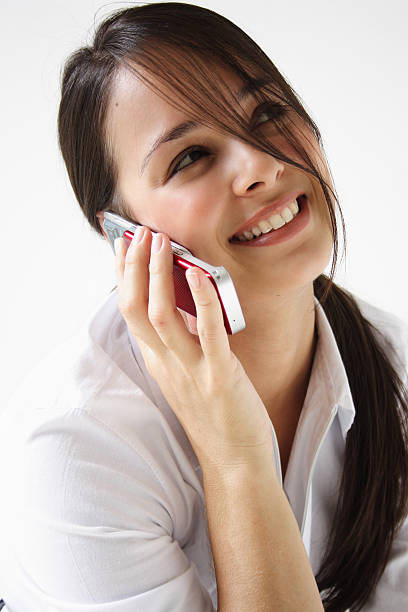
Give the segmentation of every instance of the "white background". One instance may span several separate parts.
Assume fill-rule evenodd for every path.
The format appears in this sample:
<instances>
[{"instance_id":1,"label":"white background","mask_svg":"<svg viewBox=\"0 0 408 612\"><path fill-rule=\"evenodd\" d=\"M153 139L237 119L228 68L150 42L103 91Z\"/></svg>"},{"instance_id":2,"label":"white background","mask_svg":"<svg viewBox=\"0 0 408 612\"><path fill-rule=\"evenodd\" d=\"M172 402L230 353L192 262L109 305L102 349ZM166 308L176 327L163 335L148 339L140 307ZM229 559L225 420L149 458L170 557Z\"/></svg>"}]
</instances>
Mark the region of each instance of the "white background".
<instances>
[{"instance_id":1,"label":"white background","mask_svg":"<svg viewBox=\"0 0 408 612\"><path fill-rule=\"evenodd\" d=\"M407 152L408 130L408 38L406 34L408 3L404 0L332 0L252 1L222 0L196 3L221 13L245 30L263 49L298 92L320 129L346 221L348 248L346 264L340 267L335 280L361 297L408 320L407 262L408 224L408 159ZM71 189L57 145L57 120L60 70L67 55L81 45L90 43L95 27L109 12L134 3L81 0L2 0L0 42L2 144L1 148L2 250L2 396L5 401L19 381L49 350L72 335L116 283L112 250L107 243L88 227Z\"/></svg>"}]
</instances>

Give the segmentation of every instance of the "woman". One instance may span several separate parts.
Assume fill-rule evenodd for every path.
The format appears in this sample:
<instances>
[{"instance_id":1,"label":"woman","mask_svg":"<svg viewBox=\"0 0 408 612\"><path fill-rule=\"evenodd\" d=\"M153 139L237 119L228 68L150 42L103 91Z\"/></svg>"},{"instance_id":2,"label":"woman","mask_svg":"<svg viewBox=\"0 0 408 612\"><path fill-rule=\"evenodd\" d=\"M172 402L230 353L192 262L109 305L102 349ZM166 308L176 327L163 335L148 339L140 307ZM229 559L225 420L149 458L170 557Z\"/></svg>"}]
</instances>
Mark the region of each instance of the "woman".
<instances>
[{"instance_id":1,"label":"woman","mask_svg":"<svg viewBox=\"0 0 408 612\"><path fill-rule=\"evenodd\" d=\"M355 298L332 282L337 260L336 196L317 128L292 90L269 59L241 29L214 12L189 4L163 3L120 10L98 27L92 47L81 48L68 59L63 75L59 122L60 146L77 199L92 228L104 235L103 212L109 209L144 226L127 251L121 239L115 243L118 286L79 334L37 368L2 419L10 434L6 454L21 460L21 480L13 480L19 513L12 539L13 561L3 555L0 588L7 606L14 612L42 610L142 611L263 610L403 610L408 602L408 469L407 416L408 328L395 317ZM196 257L226 268L234 281L247 326L237 335L227 336L214 288L202 274L197 288L187 274L197 309L197 319L175 308L170 239L186 246ZM333 255L330 279L322 274ZM151 229L160 235L153 245Z\"/></svg>"}]
</instances>

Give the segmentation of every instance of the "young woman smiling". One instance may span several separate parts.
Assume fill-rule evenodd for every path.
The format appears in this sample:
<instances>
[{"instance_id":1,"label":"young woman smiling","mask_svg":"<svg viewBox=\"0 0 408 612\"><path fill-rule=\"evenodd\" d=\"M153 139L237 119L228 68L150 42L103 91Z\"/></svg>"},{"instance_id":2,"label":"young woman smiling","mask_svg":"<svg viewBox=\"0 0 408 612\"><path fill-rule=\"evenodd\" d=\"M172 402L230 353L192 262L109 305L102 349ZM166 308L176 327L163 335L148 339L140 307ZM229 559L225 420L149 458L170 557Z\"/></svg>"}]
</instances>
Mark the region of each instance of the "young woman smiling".
<instances>
[{"instance_id":1,"label":"young woman smiling","mask_svg":"<svg viewBox=\"0 0 408 612\"><path fill-rule=\"evenodd\" d=\"M403 610L408 602L408 469L407 416L408 328L401 321L351 295L333 282L338 252L337 216L343 220L317 127L275 65L243 31L219 14L191 4L157 3L118 11L99 25L92 45L74 52L65 64L58 121L60 146L75 195L92 228L104 235L103 213L109 209L144 226L126 251L123 239L115 241L117 286L81 333L40 367L24 389L34 403L20 442L28 465L21 481L30 501L25 517L26 541L16 549L16 565L4 564L3 595L12 612L42 611L45 601L57 610L86 611L285 611ZM197 309L197 319L175 308L170 239L187 247L196 257L229 270L247 323L244 331L228 337L213 286L198 269L187 274ZM46 405L32 389L51 377L53 381ZM322 274L332 257L330 278ZM13 417L4 423L13 432Z\"/></svg>"}]
</instances>

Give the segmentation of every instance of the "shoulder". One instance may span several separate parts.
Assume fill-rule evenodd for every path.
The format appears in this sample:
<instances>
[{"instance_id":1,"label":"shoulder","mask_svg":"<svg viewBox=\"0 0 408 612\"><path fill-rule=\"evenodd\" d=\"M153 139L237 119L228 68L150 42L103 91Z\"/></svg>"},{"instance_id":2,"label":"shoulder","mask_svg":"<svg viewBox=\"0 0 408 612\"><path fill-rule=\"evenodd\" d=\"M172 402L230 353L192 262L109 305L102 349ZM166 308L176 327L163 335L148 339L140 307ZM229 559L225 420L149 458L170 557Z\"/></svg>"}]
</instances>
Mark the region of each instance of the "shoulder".
<instances>
[{"instance_id":1,"label":"shoulder","mask_svg":"<svg viewBox=\"0 0 408 612\"><path fill-rule=\"evenodd\" d=\"M141 360L137 361L131 349L126 325L118 310L114 299L109 298L98 311L81 329L77 334L54 349L33 368L13 394L7 407L0 416L1 426L7 432L16 452L27 452L28 447L36 446L50 462L57 457L69 465L80 457L105 456L102 463L116 465L119 460L131 470L135 468L149 472L162 487L177 489L189 482L198 490L202 490L196 472L198 463L185 434L163 396L153 393Z\"/></svg>"},{"instance_id":2,"label":"shoulder","mask_svg":"<svg viewBox=\"0 0 408 612\"><path fill-rule=\"evenodd\" d=\"M110 301L107 308L103 309L74 336L49 353L29 374L13 395L6 409L0 413L0 428L3 434L0 449L0 463L12 468L0 471L0 487L8 504L2 506L0 572L33 602L37 595L41 610L44 594L62 599L75 597L82 603L112 600L112 609L126 601L127 609L157 609L161 601L170 610L179 592L187 593L187 600L196 602L198 610L210 609L210 599L197 577L193 562L206 571L211 559L207 536L205 506L201 478L158 394L150 393L141 359L132 354L126 325ZM20 571L20 550L24 550L24 576ZM212 574L207 570L207 583L213 585ZM34 593L31 584L40 585ZM30 581L30 588L26 587L26 575Z\"/></svg>"},{"instance_id":3,"label":"shoulder","mask_svg":"<svg viewBox=\"0 0 408 612\"><path fill-rule=\"evenodd\" d=\"M67 416L71 413L96 414L100 405L110 394L124 400L133 393L134 406L138 403L138 379L131 379L125 365L130 362L132 356L129 345L126 325L118 310L114 296L110 294L74 335L58 345L41 359L28 373L12 395L10 401L21 414L42 414L52 416Z\"/></svg>"},{"instance_id":4,"label":"shoulder","mask_svg":"<svg viewBox=\"0 0 408 612\"><path fill-rule=\"evenodd\" d=\"M371 325L376 338L387 355L407 383L408 373L408 323L393 313L383 309L353 294L353 297L357 303L363 316Z\"/></svg>"}]
</instances>

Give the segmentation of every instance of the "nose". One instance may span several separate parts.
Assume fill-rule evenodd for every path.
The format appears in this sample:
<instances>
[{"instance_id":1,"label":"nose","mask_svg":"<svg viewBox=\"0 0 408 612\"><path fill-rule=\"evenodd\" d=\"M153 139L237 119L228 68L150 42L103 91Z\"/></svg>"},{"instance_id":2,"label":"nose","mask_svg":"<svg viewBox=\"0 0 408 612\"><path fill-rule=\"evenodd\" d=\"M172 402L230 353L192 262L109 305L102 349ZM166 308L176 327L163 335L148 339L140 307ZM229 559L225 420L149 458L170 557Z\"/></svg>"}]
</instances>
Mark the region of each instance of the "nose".
<instances>
[{"instance_id":1,"label":"nose","mask_svg":"<svg viewBox=\"0 0 408 612\"><path fill-rule=\"evenodd\" d=\"M251 196L256 193L260 195L262 191L270 191L281 179L284 169L284 162L275 158L271 155L267 154L244 142L240 141L235 141L232 154L233 174L232 187L235 195L240 197Z\"/></svg>"}]
</instances>

